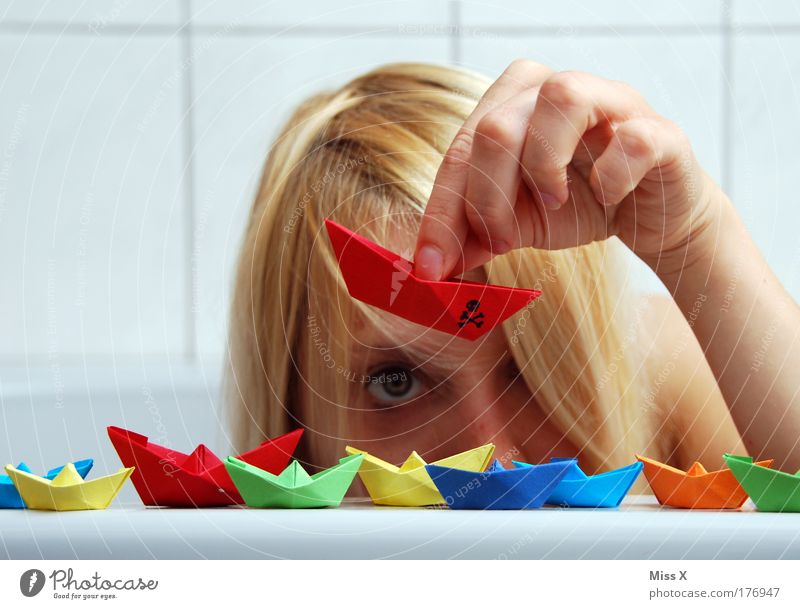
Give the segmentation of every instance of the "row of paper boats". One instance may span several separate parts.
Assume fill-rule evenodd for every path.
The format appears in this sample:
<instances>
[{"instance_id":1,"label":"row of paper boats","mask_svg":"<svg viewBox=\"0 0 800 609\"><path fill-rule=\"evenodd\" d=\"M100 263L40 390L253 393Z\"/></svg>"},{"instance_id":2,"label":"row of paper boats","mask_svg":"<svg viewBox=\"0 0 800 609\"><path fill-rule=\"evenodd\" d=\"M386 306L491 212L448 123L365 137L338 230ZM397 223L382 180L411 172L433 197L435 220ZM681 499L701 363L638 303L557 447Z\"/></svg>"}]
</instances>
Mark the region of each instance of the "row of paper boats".
<instances>
[{"instance_id":1,"label":"row of paper boats","mask_svg":"<svg viewBox=\"0 0 800 609\"><path fill-rule=\"evenodd\" d=\"M93 460L74 461L37 477L22 463L17 467L6 465L7 476L0 476L0 507L64 511L107 508L130 477L144 505L168 507L217 507L242 504L256 508L305 508L338 506L358 474L375 504L387 506L448 506L452 509L533 509L548 505L570 507L611 508L619 506L642 470L660 504L680 508L739 509L750 496L759 510L800 512L800 472L792 474L770 468L772 460L755 462L749 457L723 455L728 468L708 473L699 462L686 471L637 455L637 463L595 475L584 474L576 459L554 458L537 466L515 461L507 468L492 458L494 446L489 444L428 464L414 451L399 468L357 448L346 447L348 455L331 468L311 475L292 456L303 432L299 429L263 443L251 452L221 460L202 444L188 455L151 442L144 435L111 426L107 431L124 467L114 474L87 480Z\"/></svg>"}]
</instances>

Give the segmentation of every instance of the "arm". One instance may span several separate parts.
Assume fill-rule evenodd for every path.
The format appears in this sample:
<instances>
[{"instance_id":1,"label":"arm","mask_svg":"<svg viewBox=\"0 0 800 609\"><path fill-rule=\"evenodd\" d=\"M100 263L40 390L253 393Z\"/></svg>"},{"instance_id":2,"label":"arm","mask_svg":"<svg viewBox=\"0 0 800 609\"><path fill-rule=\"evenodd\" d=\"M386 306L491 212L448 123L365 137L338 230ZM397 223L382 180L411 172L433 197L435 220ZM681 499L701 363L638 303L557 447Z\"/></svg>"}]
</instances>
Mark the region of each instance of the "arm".
<instances>
[{"instance_id":1,"label":"arm","mask_svg":"<svg viewBox=\"0 0 800 609\"><path fill-rule=\"evenodd\" d=\"M793 472L800 468L800 395L800 310L774 275L743 226L727 197L719 191L714 204L717 210L713 224L687 244L687 248L646 260L669 289L694 332L717 381L747 450L755 456L775 458L775 466L786 468Z\"/></svg>"},{"instance_id":2,"label":"arm","mask_svg":"<svg viewBox=\"0 0 800 609\"><path fill-rule=\"evenodd\" d=\"M723 453L743 454L747 452L718 385L699 343L686 319L674 301L666 296L653 295L648 297L647 315L642 326L640 341L649 346L645 354L651 385L657 392L651 399L655 408L652 414L656 435L666 439L656 450L667 450L666 454L654 452L657 459L660 455L681 469L688 469L695 461L699 461L710 470L724 468ZM667 378L656 390L653 384L656 378Z\"/></svg>"},{"instance_id":3,"label":"arm","mask_svg":"<svg viewBox=\"0 0 800 609\"><path fill-rule=\"evenodd\" d=\"M800 329L800 311L765 264L724 194L702 170L685 135L671 122L657 114L638 93L625 84L578 72L553 72L541 64L518 60L491 86L456 135L438 171L418 237L415 258L418 273L429 280L460 273L516 247L564 249L616 236L659 274L694 331L749 452L775 459L777 467L800 468L800 374L800 348L795 340Z\"/></svg>"}]
</instances>

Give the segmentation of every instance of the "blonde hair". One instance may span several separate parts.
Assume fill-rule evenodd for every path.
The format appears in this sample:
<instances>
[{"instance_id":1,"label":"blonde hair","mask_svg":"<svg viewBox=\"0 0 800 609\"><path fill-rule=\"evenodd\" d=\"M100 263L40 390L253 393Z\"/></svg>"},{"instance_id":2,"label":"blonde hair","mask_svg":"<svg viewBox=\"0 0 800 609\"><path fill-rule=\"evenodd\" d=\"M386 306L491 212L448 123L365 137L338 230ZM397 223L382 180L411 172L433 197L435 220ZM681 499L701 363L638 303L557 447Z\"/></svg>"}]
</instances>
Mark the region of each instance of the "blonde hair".
<instances>
[{"instance_id":1,"label":"blonde hair","mask_svg":"<svg viewBox=\"0 0 800 609\"><path fill-rule=\"evenodd\" d=\"M347 328L370 310L349 298L324 231L323 220L328 217L388 247L393 235L415 235L442 155L490 82L484 77L462 69L424 64L394 64L375 69L333 92L312 96L297 109L271 148L249 219L240 256L232 306L226 391L235 445L240 451L297 426L300 383L306 383L316 402L303 424L312 430L333 429L340 436L346 432L348 391L349 343ZM519 250L495 259L484 268L491 283L540 288L545 294L532 306L508 320L503 326L510 350L528 386L548 418L587 457L587 467L594 470L630 463L635 452L644 450L652 438L641 404L643 382L636 359L633 312L627 308L624 246L614 239L563 251ZM318 435L310 432L303 441L307 461L330 462L334 455L322 455ZM334 362L340 373L333 373L328 364ZM311 357L322 358L308 366Z\"/></svg>"}]
</instances>

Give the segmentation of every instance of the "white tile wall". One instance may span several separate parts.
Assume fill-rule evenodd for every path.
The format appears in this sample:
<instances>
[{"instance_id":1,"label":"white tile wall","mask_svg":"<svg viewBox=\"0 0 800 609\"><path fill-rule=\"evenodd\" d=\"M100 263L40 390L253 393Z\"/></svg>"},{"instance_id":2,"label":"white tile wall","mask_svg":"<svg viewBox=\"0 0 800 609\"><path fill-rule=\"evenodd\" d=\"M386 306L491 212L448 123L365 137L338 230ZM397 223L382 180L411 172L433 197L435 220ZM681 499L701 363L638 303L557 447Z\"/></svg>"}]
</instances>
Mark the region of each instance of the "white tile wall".
<instances>
[{"instance_id":1,"label":"white tile wall","mask_svg":"<svg viewBox=\"0 0 800 609\"><path fill-rule=\"evenodd\" d=\"M0 21L17 24L71 24L75 26L85 26L88 31L98 34L110 26L169 25L175 26L183 22L182 0L0 0Z\"/></svg>"},{"instance_id":2,"label":"white tile wall","mask_svg":"<svg viewBox=\"0 0 800 609\"><path fill-rule=\"evenodd\" d=\"M21 366L15 367L4 366L0 375L0 458L3 464L24 461L37 473L67 462L90 457L95 460L93 477L115 471L122 465L107 436L107 426L114 425L146 434L155 442L183 452L191 452L201 441L219 455L230 454L231 444L219 417L217 406L218 386L202 375L194 365L174 363L155 357L144 363L118 363L111 369L103 362L61 367L58 371L59 385L54 385L54 369ZM118 501L140 504L132 485L125 484Z\"/></svg>"},{"instance_id":3,"label":"white tile wall","mask_svg":"<svg viewBox=\"0 0 800 609\"><path fill-rule=\"evenodd\" d=\"M319 88L333 86L378 63L403 59L457 62L495 74L517 56L528 56L561 68L586 69L639 86L656 108L686 128L709 172L724 181L781 278L800 296L793 229L800 215L794 182L800 160L796 145L800 131L796 80L800 72L800 10L795 2L728 0L637 1L631 0L383 1L136 0L0 0L0 274L0 384L9 365L127 361L210 362L209 375L215 376L223 346L231 269L254 186L272 135L298 99Z\"/></svg>"},{"instance_id":4,"label":"white tile wall","mask_svg":"<svg viewBox=\"0 0 800 609\"><path fill-rule=\"evenodd\" d=\"M179 45L173 38L98 36L55 36L35 33L30 35L0 34L0 149L4 158L0 183L0 274L3 278L0 355L31 358L121 354L180 354L184 351L187 308L185 282L185 199L182 189L183 149Z\"/></svg>"},{"instance_id":5,"label":"white tile wall","mask_svg":"<svg viewBox=\"0 0 800 609\"><path fill-rule=\"evenodd\" d=\"M721 173L721 140L723 86L721 53L722 45L721 35L645 35L641 34L606 36L566 34L543 35L533 34L527 36L479 37L462 39L461 61L466 66L490 74L498 74L516 57L527 57L559 70L581 70L628 82L639 90L657 111L678 124L690 134L697 154L711 174L719 178Z\"/></svg>"},{"instance_id":6,"label":"white tile wall","mask_svg":"<svg viewBox=\"0 0 800 609\"><path fill-rule=\"evenodd\" d=\"M548 0L486 0L482 1L466 0L461 5L462 24L473 27L549 27L566 28L579 27L606 28L612 31L618 26L653 26L657 27L681 25L687 28L720 24L722 13L722 0L674 0L667 2L660 0L608 0L597 2L582 0L562 0L555 2Z\"/></svg>"},{"instance_id":7,"label":"white tile wall","mask_svg":"<svg viewBox=\"0 0 800 609\"><path fill-rule=\"evenodd\" d=\"M795 0L735 0L731 6L731 16L735 25L761 25L770 28L782 28L783 26L800 24L800 6Z\"/></svg>"},{"instance_id":8,"label":"white tile wall","mask_svg":"<svg viewBox=\"0 0 800 609\"><path fill-rule=\"evenodd\" d=\"M797 184L800 173L800 63L800 35L756 35L742 34L735 37L733 47L735 69L733 75L734 92L731 108L732 162L730 193L753 236L775 271L792 292L797 300L800 296L800 242L797 237L800 217L800 189Z\"/></svg>"},{"instance_id":9,"label":"white tile wall","mask_svg":"<svg viewBox=\"0 0 800 609\"><path fill-rule=\"evenodd\" d=\"M424 37L412 47L398 45L392 38L318 36L311 38L232 38L218 39L197 37L195 49L206 48L195 63L196 85L195 120L196 130L195 193L197 201L194 251L198 340L198 350L203 353L220 354L225 342L225 313L228 307L231 277L243 226L270 142L299 101L316 91L335 86L377 65L395 61L410 60L446 62L448 42L440 37Z\"/></svg>"},{"instance_id":10,"label":"white tile wall","mask_svg":"<svg viewBox=\"0 0 800 609\"><path fill-rule=\"evenodd\" d=\"M320 28L363 28L366 32L374 29L402 31L404 27L442 25L447 24L451 3L446 0L340 0L333 2L326 0L305 0L301 2L289 2L278 0L191 0L193 21L197 24L235 23L242 26L270 26L289 29L315 27Z\"/></svg>"}]
</instances>

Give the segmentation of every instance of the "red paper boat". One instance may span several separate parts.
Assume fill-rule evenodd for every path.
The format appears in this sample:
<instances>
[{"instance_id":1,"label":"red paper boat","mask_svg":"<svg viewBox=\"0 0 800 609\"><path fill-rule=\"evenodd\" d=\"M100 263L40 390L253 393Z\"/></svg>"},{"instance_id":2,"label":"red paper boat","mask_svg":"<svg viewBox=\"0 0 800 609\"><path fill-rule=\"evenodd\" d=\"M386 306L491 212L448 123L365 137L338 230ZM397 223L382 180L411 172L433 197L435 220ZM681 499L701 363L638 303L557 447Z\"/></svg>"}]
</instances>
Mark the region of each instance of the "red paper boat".
<instances>
[{"instance_id":1,"label":"red paper boat","mask_svg":"<svg viewBox=\"0 0 800 609\"><path fill-rule=\"evenodd\" d=\"M107 430L113 445L125 467L135 467L131 480L144 505L172 507L215 507L244 503L228 473L223 462L204 445L200 443L191 454L186 454L149 442L147 436L110 425ZM237 457L242 461L277 475L286 467L303 432L301 428L287 434L264 442L257 448Z\"/></svg>"},{"instance_id":2,"label":"red paper boat","mask_svg":"<svg viewBox=\"0 0 800 609\"><path fill-rule=\"evenodd\" d=\"M484 284L451 278L443 281L428 281L415 276L413 263L330 220L325 220L326 227L344 279L350 294L353 298L413 322L473 341L488 332L540 295L541 291Z\"/></svg>"}]
</instances>

